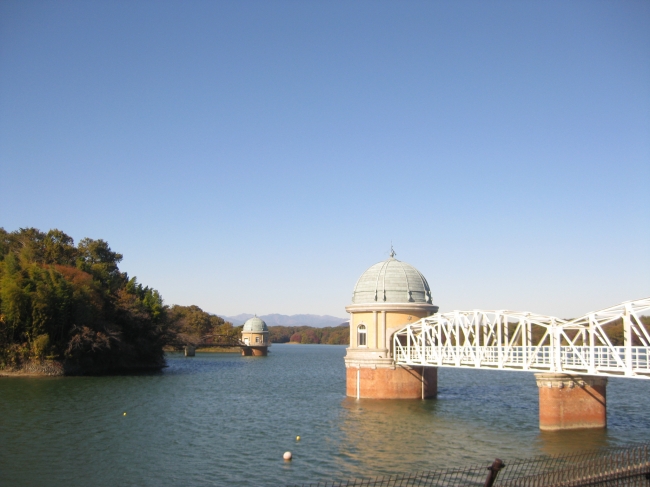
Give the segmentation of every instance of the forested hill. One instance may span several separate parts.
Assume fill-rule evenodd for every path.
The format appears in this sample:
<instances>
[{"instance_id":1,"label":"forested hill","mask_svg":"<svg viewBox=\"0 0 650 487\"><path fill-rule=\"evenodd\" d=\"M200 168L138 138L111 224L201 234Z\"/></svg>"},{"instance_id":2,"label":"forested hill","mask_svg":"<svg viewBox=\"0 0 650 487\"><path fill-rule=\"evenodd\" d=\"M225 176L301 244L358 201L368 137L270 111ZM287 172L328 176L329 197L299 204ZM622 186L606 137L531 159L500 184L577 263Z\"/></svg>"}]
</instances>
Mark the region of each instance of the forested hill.
<instances>
[{"instance_id":1,"label":"forested hill","mask_svg":"<svg viewBox=\"0 0 650 487\"><path fill-rule=\"evenodd\" d=\"M57 229L44 233L32 227L9 233L0 227L0 368L17 368L29 361L47 359L63 361L67 367L82 372L98 372L123 369L159 367L164 364L163 345L168 337L168 322L166 309L158 291L139 283L117 268L123 256L112 250L106 241L85 238L75 246L71 237Z\"/></svg>"},{"instance_id":2,"label":"forested hill","mask_svg":"<svg viewBox=\"0 0 650 487\"><path fill-rule=\"evenodd\" d=\"M198 345L219 337L239 337L242 330L218 316L206 312L197 306L166 306L159 291L142 284L118 268L123 256L112 250L106 241L84 238L75 246L73 239L56 228L45 233L31 227L9 233L0 227L0 371L21 371L34 364L56 362L68 373L102 373L164 366L164 347L177 349L189 344ZM270 332L272 342L298 341L304 343L347 343L349 332L347 326L318 328L303 326L288 327L276 326Z\"/></svg>"},{"instance_id":3,"label":"forested hill","mask_svg":"<svg viewBox=\"0 0 650 487\"><path fill-rule=\"evenodd\" d=\"M269 326L269 336L272 343L285 343L290 342L308 344L349 344L349 326L347 324L334 327L320 327L298 326L294 327L278 326Z\"/></svg>"}]
</instances>

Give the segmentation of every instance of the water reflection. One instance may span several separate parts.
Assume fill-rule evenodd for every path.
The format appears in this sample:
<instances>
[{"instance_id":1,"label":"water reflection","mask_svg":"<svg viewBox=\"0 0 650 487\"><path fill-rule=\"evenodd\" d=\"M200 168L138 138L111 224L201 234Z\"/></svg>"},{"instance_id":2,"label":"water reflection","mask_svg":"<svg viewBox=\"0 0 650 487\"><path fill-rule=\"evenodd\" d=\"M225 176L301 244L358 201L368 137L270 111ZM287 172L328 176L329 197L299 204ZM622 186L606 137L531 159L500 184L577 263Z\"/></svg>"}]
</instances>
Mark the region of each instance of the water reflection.
<instances>
[{"instance_id":1,"label":"water reflection","mask_svg":"<svg viewBox=\"0 0 650 487\"><path fill-rule=\"evenodd\" d=\"M608 433L606 429L584 429L580 430L554 431L540 431L538 439L538 443L541 453L549 455L557 455L577 452L587 450L595 450L609 445Z\"/></svg>"},{"instance_id":2,"label":"water reflection","mask_svg":"<svg viewBox=\"0 0 650 487\"><path fill-rule=\"evenodd\" d=\"M358 468L358 475L362 476L369 471L379 474L461 466L483 463L505 453L513 455L516 449L521 452L521 446L512 448L516 441L503 442L504 435L497 429L485 425L477 427L474 421L463 421L464 412L448 408L444 400L406 400L357 400L348 398L340 404L347 412L340 427L342 435L341 448L347 454L343 457ZM476 409L471 414L476 419ZM511 429L514 436L520 436Z\"/></svg>"},{"instance_id":3,"label":"water reflection","mask_svg":"<svg viewBox=\"0 0 650 487\"><path fill-rule=\"evenodd\" d=\"M342 435L341 446L350 461L359 465L366 471L369 462L376 471L391 471L391 466L397 465L408 470L408 467L430 462L429 454L436 439L435 432L438 428L435 413L436 401L401 400L359 400L347 398L340 404L347 413L340 427Z\"/></svg>"}]
</instances>

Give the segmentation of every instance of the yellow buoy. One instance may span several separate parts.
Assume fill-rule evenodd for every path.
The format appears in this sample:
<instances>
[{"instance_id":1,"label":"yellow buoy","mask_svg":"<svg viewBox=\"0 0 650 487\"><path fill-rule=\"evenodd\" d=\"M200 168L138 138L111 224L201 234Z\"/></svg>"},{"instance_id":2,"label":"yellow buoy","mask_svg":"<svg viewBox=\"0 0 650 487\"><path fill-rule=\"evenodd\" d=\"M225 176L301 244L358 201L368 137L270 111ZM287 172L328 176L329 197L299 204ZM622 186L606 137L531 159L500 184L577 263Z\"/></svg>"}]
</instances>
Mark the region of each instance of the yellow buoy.
<instances>
[{"instance_id":1,"label":"yellow buoy","mask_svg":"<svg viewBox=\"0 0 650 487\"><path fill-rule=\"evenodd\" d=\"M125 412L124 411L123 416L126 416L128 414Z\"/></svg>"},{"instance_id":2,"label":"yellow buoy","mask_svg":"<svg viewBox=\"0 0 650 487\"><path fill-rule=\"evenodd\" d=\"M301 437L300 436L296 436L296 441L300 441Z\"/></svg>"}]
</instances>

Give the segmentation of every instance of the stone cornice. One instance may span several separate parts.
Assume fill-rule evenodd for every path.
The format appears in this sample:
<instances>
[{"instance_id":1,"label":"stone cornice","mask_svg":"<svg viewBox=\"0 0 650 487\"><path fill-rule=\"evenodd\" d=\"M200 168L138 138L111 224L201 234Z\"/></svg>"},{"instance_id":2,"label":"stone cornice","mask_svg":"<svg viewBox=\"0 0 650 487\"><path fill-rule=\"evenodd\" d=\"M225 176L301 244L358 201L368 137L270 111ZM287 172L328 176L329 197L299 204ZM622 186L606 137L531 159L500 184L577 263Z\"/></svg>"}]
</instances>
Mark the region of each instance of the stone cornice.
<instances>
[{"instance_id":1,"label":"stone cornice","mask_svg":"<svg viewBox=\"0 0 650 487\"><path fill-rule=\"evenodd\" d=\"M372 303L354 304L350 305L345 308L348 313L380 311L398 312L402 311L406 312L421 311L426 311L432 313L436 313L438 310L438 306L425 303L381 303Z\"/></svg>"}]
</instances>

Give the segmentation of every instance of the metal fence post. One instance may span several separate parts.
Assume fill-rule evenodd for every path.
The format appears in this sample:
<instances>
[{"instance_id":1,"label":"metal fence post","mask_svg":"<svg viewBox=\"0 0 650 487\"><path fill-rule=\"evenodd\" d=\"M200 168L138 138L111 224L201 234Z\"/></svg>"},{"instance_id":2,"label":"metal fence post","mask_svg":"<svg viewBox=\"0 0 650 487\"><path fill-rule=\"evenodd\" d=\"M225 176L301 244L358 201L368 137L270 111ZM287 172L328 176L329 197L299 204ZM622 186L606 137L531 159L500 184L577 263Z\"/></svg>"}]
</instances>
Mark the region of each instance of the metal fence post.
<instances>
[{"instance_id":1,"label":"metal fence post","mask_svg":"<svg viewBox=\"0 0 650 487\"><path fill-rule=\"evenodd\" d=\"M484 487L492 487L498 475L499 471L505 467L505 465L502 460L497 458L490 467L487 468L489 471Z\"/></svg>"}]
</instances>

